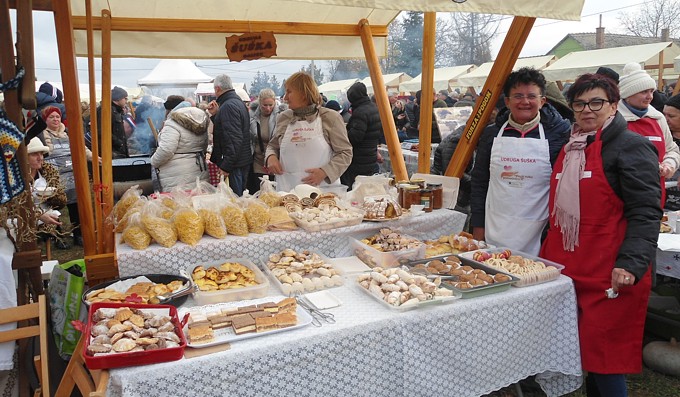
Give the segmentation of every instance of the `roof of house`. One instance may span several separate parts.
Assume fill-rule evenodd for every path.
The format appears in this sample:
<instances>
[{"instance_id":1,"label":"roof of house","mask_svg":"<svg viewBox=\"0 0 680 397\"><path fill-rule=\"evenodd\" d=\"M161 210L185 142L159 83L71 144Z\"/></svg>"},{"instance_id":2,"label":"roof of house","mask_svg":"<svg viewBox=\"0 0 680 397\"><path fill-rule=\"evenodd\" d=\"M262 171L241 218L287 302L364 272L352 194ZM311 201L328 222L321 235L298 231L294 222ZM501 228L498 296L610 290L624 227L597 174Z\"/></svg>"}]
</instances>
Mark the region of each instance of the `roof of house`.
<instances>
[{"instance_id":1,"label":"roof of house","mask_svg":"<svg viewBox=\"0 0 680 397\"><path fill-rule=\"evenodd\" d=\"M605 33L604 48L615 48L635 45L656 43L663 41L658 37L642 37L638 36L621 34ZM598 49L596 43L596 33L592 32L593 33L572 33L568 34L546 53L550 54L558 48L565 41L570 38L576 41L582 46L583 50L593 50ZM680 45L680 39L668 39L679 45Z\"/></svg>"}]
</instances>

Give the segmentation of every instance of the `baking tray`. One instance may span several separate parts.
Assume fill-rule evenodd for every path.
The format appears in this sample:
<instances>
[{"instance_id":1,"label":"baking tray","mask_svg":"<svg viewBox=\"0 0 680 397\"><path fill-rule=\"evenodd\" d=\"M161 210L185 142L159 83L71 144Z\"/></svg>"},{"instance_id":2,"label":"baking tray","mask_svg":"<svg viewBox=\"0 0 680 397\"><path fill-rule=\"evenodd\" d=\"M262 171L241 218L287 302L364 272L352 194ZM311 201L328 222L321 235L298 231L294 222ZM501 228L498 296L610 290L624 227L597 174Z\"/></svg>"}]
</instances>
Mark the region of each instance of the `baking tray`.
<instances>
[{"instance_id":1,"label":"baking tray","mask_svg":"<svg viewBox=\"0 0 680 397\"><path fill-rule=\"evenodd\" d=\"M191 344L188 340L186 345L191 348L202 348L258 337L289 331L307 326L312 322L313 318L299 303L296 308L296 314L299 322L294 326L261 332L252 332L238 335L234 333L233 328L229 327L214 330L214 337L213 341L206 343ZM212 305L207 305L199 307L193 307L182 311L183 315L190 312L200 311L204 314L218 310L224 307L236 307L247 306L260 303L280 301L284 297L267 297L267 298L245 301L234 302ZM188 333L188 324L184 328L185 333Z\"/></svg>"},{"instance_id":2,"label":"baking tray","mask_svg":"<svg viewBox=\"0 0 680 397\"><path fill-rule=\"evenodd\" d=\"M119 281L123 281L143 276L147 278L152 282L166 284L176 280L183 280L184 287L174 292L175 295L185 291L191 287L192 283L188 278L180 275L162 274L144 274L142 275L137 275L119 278L113 280L98 284L89 288L83 293L81 297L83 303L87 308L91 304L85 299L90 293L96 290L105 288ZM177 307L181 306L187 299L189 295L184 295L174 299L170 298L166 303Z\"/></svg>"},{"instance_id":3,"label":"baking tray","mask_svg":"<svg viewBox=\"0 0 680 397\"><path fill-rule=\"evenodd\" d=\"M364 234L359 236L349 236L350 244L354 254L367 265L372 268L377 267L388 268L397 267L412 260L420 259L425 257L426 246L422 242L418 247L394 251L379 251L362 242L362 239L375 235L377 233ZM406 234L403 237L413 238Z\"/></svg>"},{"instance_id":4,"label":"baking tray","mask_svg":"<svg viewBox=\"0 0 680 397\"><path fill-rule=\"evenodd\" d=\"M555 268L557 271L553 271L548 277L536 280L525 278L523 280L522 276L498 269L489 265L472 260L475 251L463 253L457 255L459 258L498 270L517 278L519 280L512 285L518 287L522 287L540 284L558 279L565 266L552 261L518 251L503 247L497 247L495 248L490 248L477 250L483 252L496 253L501 252L507 249L511 251L512 255L519 255L526 258L542 262L547 266Z\"/></svg>"},{"instance_id":5,"label":"baking tray","mask_svg":"<svg viewBox=\"0 0 680 397\"><path fill-rule=\"evenodd\" d=\"M82 334L89 336L85 340L82 353L86 366L90 369L101 369L143 365L178 360L183 357L185 348L187 343L183 330L183 326L178 317L177 307L169 305L159 305L115 303L95 302L90 306L88 314L88 321ZM144 311L152 311L157 312L162 315L169 315L175 327L174 331L180 339L179 346L154 350L135 352L105 354L94 356L87 354L87 350L90 344L91 338L91 328L93 324L92 318L97 309L102 308L119 308L124 307L135 308Z\"/></svg>"},{"instance_id":6,"label":"baking tray","mask_svg":"<svg viewBox=\"0 0 680 397\"><path fill-rule=\"evenodd\" d=\"M271 280L271 283L277 287L285 296L292 296L298 293L304 293L323 290L340 286L344 284L344 273L335 266L334 265L332 260L324 255L317 252L311 251L321 257L324 262L332 265L340 277L339 281L333 283L332 285L324 283L323 285L315 284L307 284L307 286L296 286L286 283L285 285L274 276L267 265L269 259L264 259L262 262L262 268L265 274L267 274ZM312 279L309 277L303 276L303 278Z\"/></svg>"},{"instance_id":7,"label":"baking tray","mask_svg":"<svg viewBox=\"0 0 680 397\"><path fill-rule=\"evenodd\" d=\"M212 291L203 291L197 290L193 296L195 302L199 305L215 304L218 303L254 299L266 296L269 288L269 283L268 279L256 265L248 259L242 258L228 258L220 261L203 262L195 263L187 267L186 274L191 275L195 267L200 265L207 269L212 266L219 268L220 265L226 262L237 262L247 267L254 272L258 285L249 286L240 288Z\"/></svg>"},{"instance_id":8,"label":"baking tray","mask_svg":"<svg viewBox=\"0 0 680 397\"><path fill-rule=\"evenodd\" d=\"M436 257L413 261L410 262L406 265L411 268L420 263L426 263L435 259L442 259L449 256L454 256L458 257L463 265L471 266L472 268L484 270L487 274L492 275L500 273L504 274L510 277L510 280L506 281L482 286L478 286L468 289L460 289L453 286L442 280L441 286L445 288L453 290L456 295L464 299L472 298L505 291L509 289L511 285L520 279L506 272L504 272L478 262L465 258L460 255L447 255L445 256Z\"/></svg>"}]
</instances>

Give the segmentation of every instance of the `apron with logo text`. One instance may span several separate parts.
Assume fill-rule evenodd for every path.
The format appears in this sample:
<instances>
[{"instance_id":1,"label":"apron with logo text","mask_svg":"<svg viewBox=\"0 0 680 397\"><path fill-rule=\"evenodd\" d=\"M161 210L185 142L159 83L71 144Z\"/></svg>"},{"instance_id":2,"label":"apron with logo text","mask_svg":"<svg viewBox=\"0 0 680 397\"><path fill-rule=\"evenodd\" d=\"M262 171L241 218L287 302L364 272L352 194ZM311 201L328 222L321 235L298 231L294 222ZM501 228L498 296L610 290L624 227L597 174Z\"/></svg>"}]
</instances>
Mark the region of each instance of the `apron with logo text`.
<instances>
[{"instance_id":1,"label":"apron with logo text","mask_svg":"<svg viewBox=\"0 0 680 397\"><path fill-rule=\"evenodd\" d=\"M551 167L548 141L545 137L543 126L539 123L539 139L529 138L502 137L507 121L501 128L493 143L490 160L490 178L486 201L485 236L487 243L501 247L506 247L533 255L538 255L541 234L548 218L548 204Z\"/></svg>"}]
</instances>

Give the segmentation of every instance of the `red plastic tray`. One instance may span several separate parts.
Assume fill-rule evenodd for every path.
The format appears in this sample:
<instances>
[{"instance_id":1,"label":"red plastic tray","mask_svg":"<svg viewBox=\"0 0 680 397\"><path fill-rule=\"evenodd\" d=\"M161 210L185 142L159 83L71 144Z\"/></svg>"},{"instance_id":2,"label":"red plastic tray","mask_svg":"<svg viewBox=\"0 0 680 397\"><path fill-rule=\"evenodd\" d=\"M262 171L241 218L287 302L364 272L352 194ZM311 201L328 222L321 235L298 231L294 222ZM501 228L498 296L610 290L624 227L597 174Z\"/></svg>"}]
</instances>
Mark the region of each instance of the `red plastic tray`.
<instances>
[{"instance_id":1,"label":"red plastic tray","mask_svg":"<svg viewBox=\"0 0 680 397\"><path fill-rule=\"evenodd\" d=\"M176 307L169 305L156 305L124 303L116 303L96 302L89 307L88 320L84 333L89 336L85 339L82 353L85 363L89 369L102 369L151 364L178 360L183 357L185 347L187 342L183 330L183 325L179 320ZM87 353L91 338L90 334L93 323L92 318L97 309L102 308L119 308L124 307L136 308L141 310L156 309L167 309L172 322L175 326L174 332L180 337L180 343L178 347L167 348L148 351L133 352L127 353L119 353L96 356L92 356Z\"/></svg>"}]
</instances>

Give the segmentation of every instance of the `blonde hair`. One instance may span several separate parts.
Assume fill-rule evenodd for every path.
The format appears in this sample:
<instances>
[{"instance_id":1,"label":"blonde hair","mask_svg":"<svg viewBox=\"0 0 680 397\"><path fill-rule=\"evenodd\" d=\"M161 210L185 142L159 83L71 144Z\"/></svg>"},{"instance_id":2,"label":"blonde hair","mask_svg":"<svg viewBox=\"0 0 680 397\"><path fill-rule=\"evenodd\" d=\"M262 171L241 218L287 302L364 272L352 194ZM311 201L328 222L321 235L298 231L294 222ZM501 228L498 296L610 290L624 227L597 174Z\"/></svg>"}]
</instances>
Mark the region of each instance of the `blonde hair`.
<instances>
[{"instance_id":1,"label":"blonde hair","mask_svg":"<svg viewBox=\"0 0 680 397\"><path fill-rule=\"evenodd\" d=\"M321 105L321 97L315 82L309 74L302 72L296 72L287 79L285 83L286 88L298 91L302 93L310 105L312 104Z\"/></svg>"},{"instance_id":2,"label":"blonde hair","mask_svg":"<svg viewBox=\"0 0 680 397\"><path fill-rule=\"evenodd\" d=\"M276 99L276 95L272 89L270 88L265 88L260 91L258 96L258 100L269 99Z\"/></svg>"}]
</instances>

